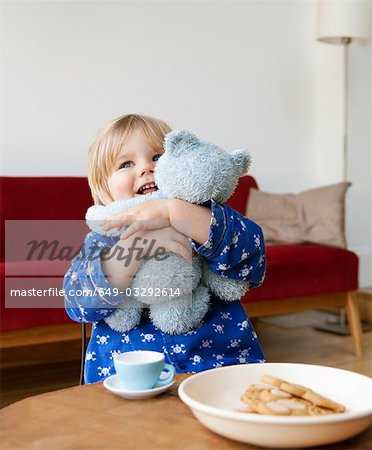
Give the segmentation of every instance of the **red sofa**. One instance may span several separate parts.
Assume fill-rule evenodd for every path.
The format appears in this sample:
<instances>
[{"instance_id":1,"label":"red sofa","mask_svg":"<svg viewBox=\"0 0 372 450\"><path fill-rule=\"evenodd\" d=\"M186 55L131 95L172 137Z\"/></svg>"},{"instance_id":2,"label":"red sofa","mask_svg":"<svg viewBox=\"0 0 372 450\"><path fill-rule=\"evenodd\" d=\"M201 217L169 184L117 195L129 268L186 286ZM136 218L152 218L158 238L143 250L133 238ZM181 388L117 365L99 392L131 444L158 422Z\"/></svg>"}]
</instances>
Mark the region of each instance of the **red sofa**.
<instances>
[{"instance_id":1,"label":"red sofa","mask_svg":"<svg viewBox=\"0 0 372 450\"><path fill-rule=\"evenodd\" d=\"M58 219L83 220L86 210L93 202L86 178L66 177L0 177L1 205L1 287L0 332L12 331L57 324L70 324L71 320L62 308L45 309L41 308L33 309L5 308L4 300L5 280L5 220L49 220ZM66 260L64 264L66 272L70 264ZM64 273L62 267L60 273Z\"/></svg>"},{"instance_id":2,"label":"red sofa","mask_svg":"<svg viewBox=\"0 0 372 450\"><path fill-rule=\"evenodd\" d=\"M265 281L262 286L249 292L243 299L248 314L253 317L298 311L304 309L339 306L346 307L357 354L361 354L361 330L356 300L353 293L358 287L358 256L348 250L320 245L278 245L267 247L267 269ZM47 220L56 219L83 220L87 207L93 204L86 178L66 177L0 177L1 199L1 311L0 329L2 333L45 326L72 323L62 308L13 309L4 307L5 271L4 254L5 220L33 220L42 219ZM241 177L238 188L228 202L238 212L245 213L250 188L259 186L252 176ZM70 264L64 261L66 270Z\"/></svg>"}]
</instances>

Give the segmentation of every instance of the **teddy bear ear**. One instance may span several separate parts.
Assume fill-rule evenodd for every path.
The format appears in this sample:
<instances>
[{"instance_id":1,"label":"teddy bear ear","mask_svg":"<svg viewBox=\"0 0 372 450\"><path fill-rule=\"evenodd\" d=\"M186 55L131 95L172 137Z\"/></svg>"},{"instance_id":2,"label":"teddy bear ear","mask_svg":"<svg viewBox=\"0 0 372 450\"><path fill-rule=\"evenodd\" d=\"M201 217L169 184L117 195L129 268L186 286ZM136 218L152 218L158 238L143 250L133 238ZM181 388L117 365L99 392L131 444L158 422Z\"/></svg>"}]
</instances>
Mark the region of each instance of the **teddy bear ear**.
<instances>
[{"instance_id":1,"label":"teddy bear ear","mask_svg":"<svg viewBox=\"0 0 372 450\"><path fill-rule=\"evenodd\" d=\"M172 153L176 156L182 152L187 148L199 143L199 139L195 135L190 132L186 130L175 130L165 135L165 150Z\"/></svg>"},{"instance_id":2,"label":"teddy bear ear","mask_svg":"<svg viewBox=\"0 0 372 450\"><path fill-rule=\"evenodd\" d=\"M231 156L235 165L236 165L241 176L247 173L250 167L251 163L251 157L249 153L245 150L235 150L235 151L231 153Z\"/></svg>"}]
</instances>

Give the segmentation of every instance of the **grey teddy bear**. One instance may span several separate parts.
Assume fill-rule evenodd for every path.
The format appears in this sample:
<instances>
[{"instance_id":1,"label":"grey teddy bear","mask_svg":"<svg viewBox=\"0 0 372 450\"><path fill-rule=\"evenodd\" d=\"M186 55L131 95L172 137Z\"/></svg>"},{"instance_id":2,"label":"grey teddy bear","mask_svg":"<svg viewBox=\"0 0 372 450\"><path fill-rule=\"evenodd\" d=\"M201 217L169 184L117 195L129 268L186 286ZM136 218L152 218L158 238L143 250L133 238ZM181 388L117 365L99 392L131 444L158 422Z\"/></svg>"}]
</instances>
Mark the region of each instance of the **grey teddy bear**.
<instances>
[{"instance_id":1,"label":"grey teddy bear","mask_svg":"<svg viewBox=\"0 0 372 450\"><path fill-rule=\"evenodd\" d=\"M143 307L149 307L150 317L156 327L167 334L183 334L200 326L205 315L209 309L210 291L225 301L233 301L241 298L249 288L249 282L240 280L233 280L215 273L210 270L203 257L199 255L193 256L191 263L178 255L172 253L165 259L160 261L155 258L145 260L133 279L130 287L132 292L144 290L146 296L126 299L112 315L104 320L113 329L124 333L139 324ZM161 199L175 198L198 204L202 204L211 200L221 204L229 198L236 188L239 177L247 173L250 163L250 155L244 150L237 150L230 154L216 144L200 139L187 130L169 132L165 138L165 151L156 164L155 181L159 191L127 200L119 200L104 206L96 205L89 208L86 215L87 224L94 231L110 236L120 236L126 228L110 230L103 233L98 222L141 203ZM159 295L159 290L168 293L177 291L179 295L169 296ZM209 239L204 245L212 245ZM143 298L147 303L140 302Z\"/></svg>"}]
</instances>

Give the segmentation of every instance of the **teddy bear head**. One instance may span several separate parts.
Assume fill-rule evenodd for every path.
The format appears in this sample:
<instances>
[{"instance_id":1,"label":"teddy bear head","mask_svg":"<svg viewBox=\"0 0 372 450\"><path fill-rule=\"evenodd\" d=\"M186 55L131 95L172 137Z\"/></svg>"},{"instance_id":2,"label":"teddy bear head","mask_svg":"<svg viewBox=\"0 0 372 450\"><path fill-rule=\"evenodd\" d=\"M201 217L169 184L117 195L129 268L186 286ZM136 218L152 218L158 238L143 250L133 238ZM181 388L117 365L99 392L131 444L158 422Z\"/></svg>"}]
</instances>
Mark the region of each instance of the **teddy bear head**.
<instances>
[{"instance_id":1,"label":"teddy bear head","mask_svg":"<svg viewBox=\"0 0 372 450\"><path fill-rule=\"evenodd\" d=\"M155 174L155 180L160 191L172 198L178 198L196 204L200 204L212 199L218 203L224 203L232 194L237 186L239 177L247 173L251 160L250 155L244 150L239 150L229 153L219 146L211 142L200 139L188 131L181 130L168 133L165 138L165 151L158 161Z\"/></svg>"}]
</instances>

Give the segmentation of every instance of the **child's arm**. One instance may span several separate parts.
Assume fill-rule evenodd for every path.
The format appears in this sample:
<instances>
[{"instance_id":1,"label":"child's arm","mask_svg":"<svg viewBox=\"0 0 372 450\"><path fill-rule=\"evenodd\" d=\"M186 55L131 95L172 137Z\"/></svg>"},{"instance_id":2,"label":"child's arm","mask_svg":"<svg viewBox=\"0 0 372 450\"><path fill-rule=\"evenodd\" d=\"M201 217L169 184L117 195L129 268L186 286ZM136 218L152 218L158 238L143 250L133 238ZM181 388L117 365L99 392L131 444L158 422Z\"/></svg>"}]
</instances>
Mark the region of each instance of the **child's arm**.
<instances>
[{"instance_id":1,"label":"child's arm","mask_svg":"<svg viewBox=\"0 0 372 450\"><path fill-rule=\"evenodd\" d=\"M220 205L212 201L210 208L204 206L192 204L182 200L172 199L168 200L159 200L141 204L124 212L111 217L107 222L106 229L124 225L130 227L123 233L124 241L139 230L150 229L171 225L180 232L192 238L194 250L206 258L212 271L222 274L230 278L249 282L251 287L259 286L263 280L266 265L264 240L261 228L256 224L226 205ZM190 222L192 225L190 233Z\"/></svg>"},{"instance_id":2,"label":"child's arm","mask_svg":"<svg viewBox=\"0 0 372 450\"><path fill-rule=\"evenodd\" d=\"M211 202L211 210L205 207L191 204L178 200L172 200L170 208L170 220L173 226L183 233L183 230L177 227L182 227L183 221L191 217L193 223L192 246L195 251L206 258L208 265L212 271L236 280L248 281L251 287L258 287L263 281L266 265L265 248L262 230L258 225L226 205L221 205Z\"/></svg>"},{"instance_id":3,"label":"child's arm","mask_svg":"<svg viewBox=\"0 0 372 450\"><path fill-rule=\"evenodd\" d=\"M65 307L68 314L73 320L80 322L95 322L109 316L115 309L125 298L125 296L114 291L113 287L107 280L102 271L100 256L101 252L114 246L118 238L109 238L91 231L85 239L79 255L74 258L68 271L65 276L63 285L65 296Z\"/></svg>"},{"instance_id":4,"label":"child's arm","mask_svg":"<svg viewBox=\"0 0 372 450\"><path fill-rule=\"evenodd\" d=\"M208 240L212 214L211 209L207 207L186 202L182 200L174 199L169 201L169 218L171 225L181 233L187 235L192 238L192 240L200 244ZM191 230L191 236L190 233L190 228Z\"/></svg>"},{"instance_id":5,"label":"child's arm","mask_svg":"<svg viewBox=\"0 0 372 450\"><path fill-rule=\"evenodd\" d=\"M125 240L137 232L147 230L152 230L166 227L171 225L182 234L190 237L197 242L204 242L208 237L211 218L211 212L210 208L198 205L192 204L182 200L172 199L163 199L140 204L125 211L114 215L105 220L105 225L101 228L106 231L116 227L129 226L123 234L121 238Z\"/></svg>"},{"instance_id":6,"label":"child's arm","mask_svg":"<svg viewBox=\"0 0 372 450\"><path fill-rule=\"evenodd\" d=\"M103 271L106 277L108 277L112 286L122 291L128 287L132 280L134 275L139 269L145 257L149 258L155 255L159 255L159 249L161 253L170 252L178 254L187 260L191 260L192 251L188 238L171 226L158 229L143 231L132 235L124 241L120 240L107 252L104 258L101 258ZM127 258L123 262L123 256Z\"/></svg>"},{"instance_id":7,"label":"child's arm","mask_svg":"<svg viewBox=\"0 0 372 450\"><path fill-rule=\"evenodd\" d=\"M93 232L88 234L79 256L74 259L70 268L65 277L64 283L65 295L65 305L68 313L72 319L81 322L95 322L109 316L119 306L126 300L125 291L132 281L134 276L140 267L145 257L151 257L160 250L176 253L187 259L191 259L191 248L188 238L169 226L162 229L133 234L130 238L123 241L116 238L110 238Z\"/></svg>"}]
</instances>

